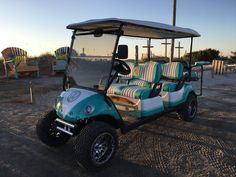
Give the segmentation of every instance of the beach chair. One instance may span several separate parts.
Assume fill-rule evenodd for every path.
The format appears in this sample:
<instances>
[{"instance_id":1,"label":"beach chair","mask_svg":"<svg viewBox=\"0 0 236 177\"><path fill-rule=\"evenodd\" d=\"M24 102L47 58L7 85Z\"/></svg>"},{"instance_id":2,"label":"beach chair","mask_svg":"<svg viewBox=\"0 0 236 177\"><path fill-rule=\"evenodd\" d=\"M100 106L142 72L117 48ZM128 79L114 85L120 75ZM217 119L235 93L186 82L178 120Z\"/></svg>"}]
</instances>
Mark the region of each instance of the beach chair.
<instances>
[{"instance_id":1,"label":"beach chair","mask_svg":"<svg viewBox=\"0 0 236 177\"><path fill-rule=\"evenodd\" d=\"M55 72L64 72L67 64L68 53L69 51L69 47L60 47L62 48L57 48L59 49L55 50L55 53L56 59L52 61L52 71Z\"/></svg>"},{"instance_id":2,"label":"beach chair","mask_svg":"<svg viewBox=\"0 0 236 177\"><path fill-rule=\"evenodd\" d=\"M70 48L68 47L62 47L55 50L55 53L56 59L52 61L52 71L55 72L64 72L66 68L68 56L70 51ZM72 56L78 56L77 52L73 49L72 50Z\"/></svg>"},{"instance_id":3,"label":"beach chair","mask_svg":"<svg viewBox=\"0 0 236 177\"><path fill-rule=\"evenodd\" d=\"M39 69L36 61L33 65L32 62L32 61L28 63L27 58L27 52L22 49L14 47L8 47L1 52L4 60L4 67L6 78L9 78L9 76L14 75L15 78L18 79L19 75L34 74L38 77L39 77Z\"/></svg>"}]
</instances>

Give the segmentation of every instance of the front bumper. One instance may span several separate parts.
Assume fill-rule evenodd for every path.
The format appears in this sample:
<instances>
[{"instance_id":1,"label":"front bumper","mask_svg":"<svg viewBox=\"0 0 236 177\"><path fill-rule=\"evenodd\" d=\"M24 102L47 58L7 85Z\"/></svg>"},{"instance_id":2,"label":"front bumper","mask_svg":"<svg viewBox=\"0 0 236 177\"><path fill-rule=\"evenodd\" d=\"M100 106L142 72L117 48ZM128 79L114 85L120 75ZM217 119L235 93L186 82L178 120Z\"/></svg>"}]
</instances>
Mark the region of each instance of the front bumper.
<instances>
[{"instance_id":1,"label":"front bumper","mask_svg":"<svg viewBox=\"0 0 236 177\"><path fill-rule=\"evenodd\" d=\"M55 120L56 125L56 129L61 132L65 133L71 136L73 136L75 134L76 130L76 125L69 123L58 118Z\"/></svg>"}]
</instances>

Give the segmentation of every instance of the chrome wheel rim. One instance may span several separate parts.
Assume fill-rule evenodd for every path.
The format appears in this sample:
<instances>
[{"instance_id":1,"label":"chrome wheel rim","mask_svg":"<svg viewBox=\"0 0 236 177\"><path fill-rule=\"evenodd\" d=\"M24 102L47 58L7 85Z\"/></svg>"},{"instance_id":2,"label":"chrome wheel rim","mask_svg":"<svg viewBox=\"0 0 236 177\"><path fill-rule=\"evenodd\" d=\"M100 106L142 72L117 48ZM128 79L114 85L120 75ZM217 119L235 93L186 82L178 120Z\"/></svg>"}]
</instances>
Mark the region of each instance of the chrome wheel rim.
<instances>
[{"instance_id":1,"label":"chrome wheel rim","mask_svg":"<svg viewBox=\"0 0 236 177\"><path fill-rule=\"evenodd\" d=\"M91 154L92 160L94 164L101 165L107 162L111 157L114 151L115 147L115 142L114 138L110 133L106 132L105 132L96 137L96 138L93 143L91 149Z\"/></svg>"}]
</instances>

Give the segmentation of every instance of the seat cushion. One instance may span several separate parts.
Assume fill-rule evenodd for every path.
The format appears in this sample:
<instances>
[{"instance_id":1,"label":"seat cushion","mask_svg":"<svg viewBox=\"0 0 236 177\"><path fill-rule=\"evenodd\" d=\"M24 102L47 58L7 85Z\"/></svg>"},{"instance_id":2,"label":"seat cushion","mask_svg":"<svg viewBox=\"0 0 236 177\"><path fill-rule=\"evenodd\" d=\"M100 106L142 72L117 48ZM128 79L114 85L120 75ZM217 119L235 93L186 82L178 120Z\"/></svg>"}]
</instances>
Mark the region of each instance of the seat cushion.
<instances>
[{"instance_id":1,"label":"seat cushion","mask_svg":"<svg viewBox=\"0 0 236 177\"><path fill-rule=\"evenodd\" d=\"M162 91L169 92L174 92L176 88L177 84L178 83L170 82L164 82L162 86Z\"/></svg>"},{"instance_id":2,"label":"seat cushion","mask_svg":"<svg viewBox=\"0 0 236 177\"><path fill-rule=\"evenodd\" d=\"M131 98L138 99L145 99L149 97L152 89L150 88L149 88L138 86L130 85L132 86L127 86L122 88L121 93L119 95Z\"/></svg>"},{"instance_id":3,"label":"seat cushion","mask_svg":"<svg viewBox=\"0 0 236 177\"><path fill-rule=\"evenodd\" d=\"M115 83L113 83L109 88L107 91L108 94L113 94L120 95L121 94L121 90L125 87L127 86L127 84Z\"/></svg>"}]
</instances>

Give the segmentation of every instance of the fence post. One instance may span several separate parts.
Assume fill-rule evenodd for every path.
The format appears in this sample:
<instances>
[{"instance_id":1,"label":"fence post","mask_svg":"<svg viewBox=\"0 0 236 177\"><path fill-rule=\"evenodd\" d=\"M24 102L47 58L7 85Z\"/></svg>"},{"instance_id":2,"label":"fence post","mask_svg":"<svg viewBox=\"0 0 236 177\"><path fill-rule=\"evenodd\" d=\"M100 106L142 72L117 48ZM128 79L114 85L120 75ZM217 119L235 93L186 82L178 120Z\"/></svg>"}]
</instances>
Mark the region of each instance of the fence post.
<instances>
[{"instance_id":1,"label":"fence post","mask_svg":"<svg viewBox=\"0 0 236 177\"><path fill-rule=\"evenodd\" d=\"M29 90L30 100L30 104L34 103L33 102L33 95L32 84L30 80L29 85Z\"/></svg>"},{"instance_id":2,"label":"fence post","mask_svg":"<svg viewBox=\"0 0 236 177\"><path fill-rule=\"evenodd\" d=\"M212 63L212 69L211 70L212 78L214 78L214 70L215 60L213 60Z\"/></svg>"}]
</instances>

